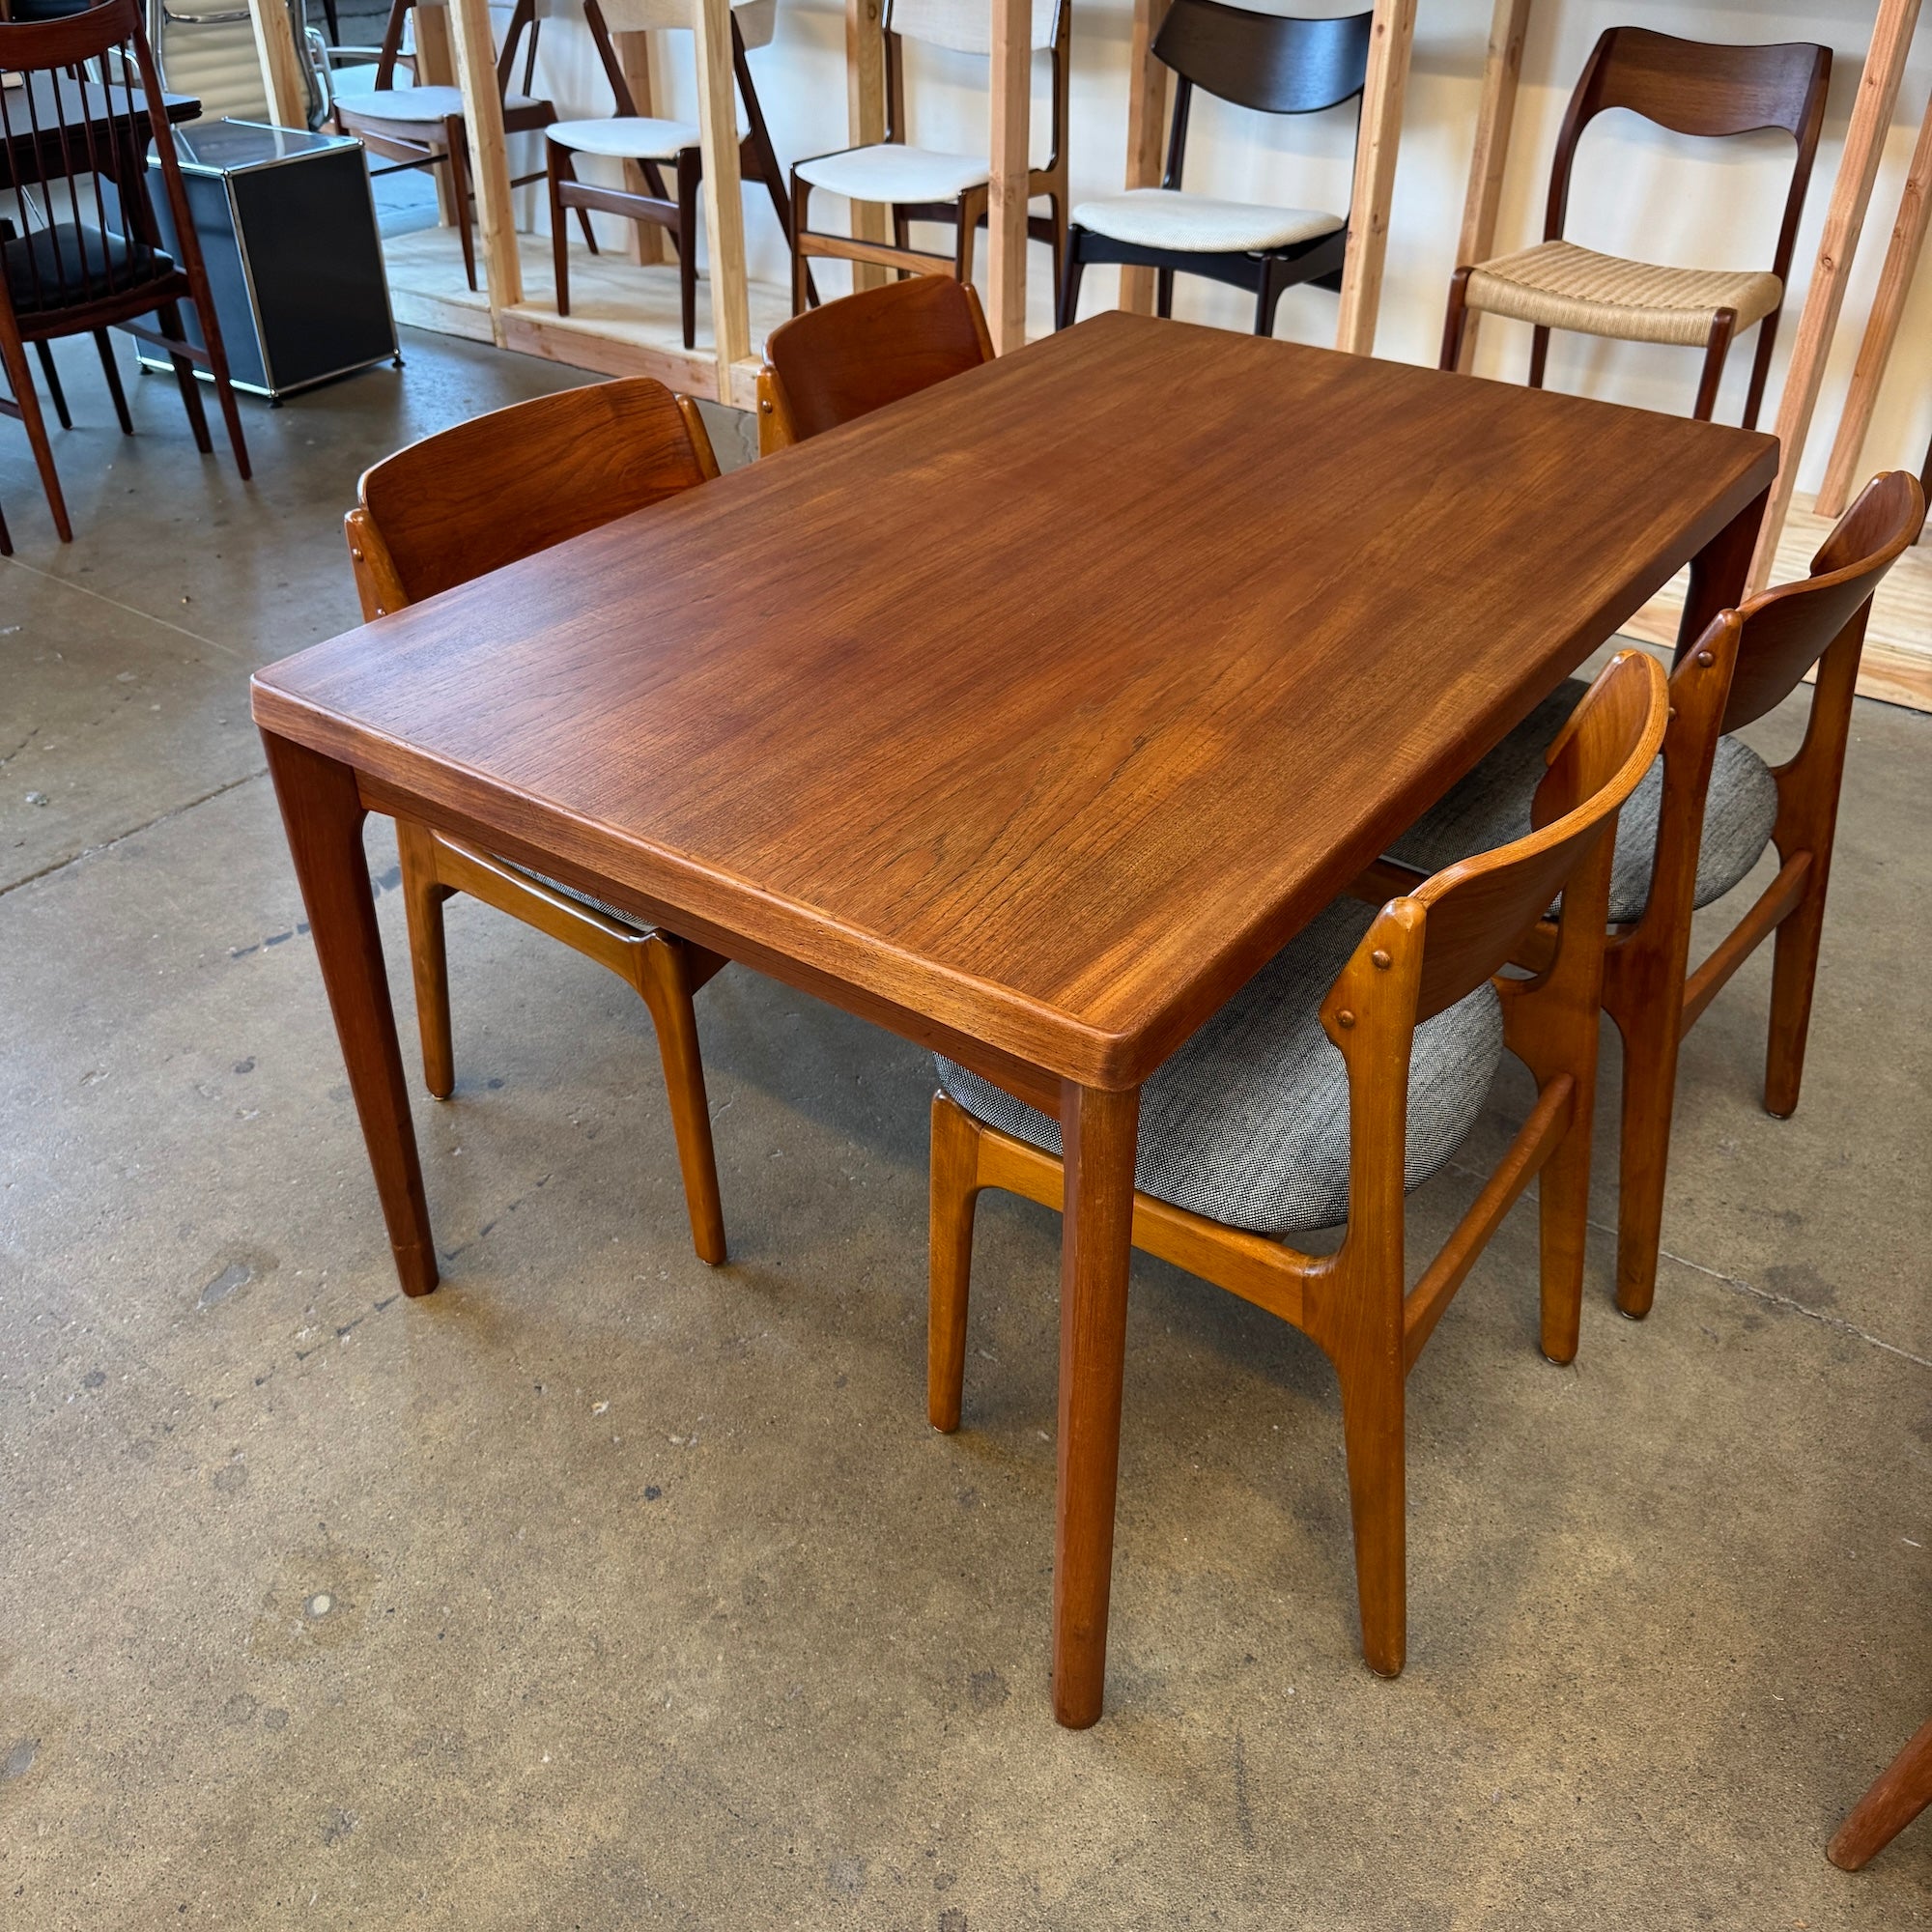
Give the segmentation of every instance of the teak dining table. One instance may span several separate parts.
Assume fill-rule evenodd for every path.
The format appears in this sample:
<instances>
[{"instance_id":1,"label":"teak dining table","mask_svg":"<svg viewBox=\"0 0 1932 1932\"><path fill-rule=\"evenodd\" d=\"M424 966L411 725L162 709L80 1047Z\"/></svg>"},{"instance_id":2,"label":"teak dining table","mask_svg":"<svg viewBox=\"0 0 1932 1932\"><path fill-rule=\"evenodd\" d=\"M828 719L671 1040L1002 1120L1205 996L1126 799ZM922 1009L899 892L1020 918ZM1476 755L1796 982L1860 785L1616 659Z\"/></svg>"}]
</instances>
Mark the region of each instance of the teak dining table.
<instances>
[{"instance_id":1,"label":"teak dining table","mask_svg":"<svg viewBox=\"0 0 1932 1932\"><path fill-rule=\"evenodd\" d=\"M437 1262L361 837L365 813L401 811L647 917L695 943L944 1052L1060 1119L1065 1142L1052 1699L1063 1724L1090 1725L1102 1711L1139 1088L1152 1071L1432 802L1688 561L1688 635L1740 594L1777 453L1769 436L1118 312L1104 315L715 482L305 651L257 674L252 696L403 1287L418 1295L438 1285Z\"/></svg>"}]
</instances>

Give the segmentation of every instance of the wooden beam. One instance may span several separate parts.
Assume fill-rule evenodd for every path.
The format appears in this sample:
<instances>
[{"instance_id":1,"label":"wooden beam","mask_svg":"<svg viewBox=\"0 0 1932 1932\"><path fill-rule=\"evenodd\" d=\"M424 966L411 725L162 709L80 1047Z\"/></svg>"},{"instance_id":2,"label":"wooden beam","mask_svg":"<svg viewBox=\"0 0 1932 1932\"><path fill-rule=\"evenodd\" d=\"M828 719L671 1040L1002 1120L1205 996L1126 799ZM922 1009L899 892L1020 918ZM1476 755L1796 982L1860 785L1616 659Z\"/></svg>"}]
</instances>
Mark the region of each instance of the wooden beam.
<instances>
[{"instance_id":1,"label":"wooden beam","mask_svg":"<svg viewBox=\"0 0 1932 1932\"><path fill-rule=\"evenodd\" d=\"M743 205L729 0L697 0L694 13L701 148L703 163L702 198L709 250L709 287L719 396L730 394L731 365L751 353Z\"/></svg>"},{"instance_id":2,"label":"wooden beam","mask_svg":"<svg viewBox=\"0 0 1932 1932\"><path fill-rule=\"evenodd\" d=\"M1769 501L1747 585L1753 593L1768 582L1818 395L1886 136L1891 123L1920 0L1880 0L1880 5L1781 397L1776 430L1780 443L1780 468Z\"/></svg>"},{"instance_id":3,"label":"wooden beam","mask_svg":"<svg viewBox=\"0 0 1932 1932\"><path fill-rule=\"evenodd\" d=\"M270 122L282 128L299 130L307 127L307 94L298 61L290 15L282 0L247 0Z\"/></svg>"},{"instance_id":4,"label":"wooden beam","mask_svg":"<svg viewBox=\"0 0 1932 1932\"><path fill-rule=\"evenodd\" d=\"M1859 352L1829 464L1817 498L1817 512L1833 519L1842 514L1858 483L1863 449L1875 405L1921 254L1932 209L1932 99L1927 106L1909 168L1881 277Z\"/></svg>"},{"instance_id":5,"label":"wooden beam","mask_svg":"<svg viewBox=\"0 0 1932 1932\"><path fill-rule=\"evenodd\" d=\"M449 17L445 0L435 0L435 4L425 4L420 0L413 11L416 83L422 85L457 85ZM439 167L428 170L434 184L440 225L449 226L456 217L446 170Z\"/></svg>"},{"instance_id":6,"label":"wooden beam","mask_svg":"<svg viewBox=\"0 0 1932 1932\"><path fill-rule=\"evenodd\" d=\"M522 279L500 99L497 83L495 43L488 0L450 0L449 13L459 86L463 97L471 189L475 198L480 258L495 331L500 341L501 310L522 300Z\"/></svg>"},{"instance_id":7,"label":"wooden beam","mask_svg":"<svg viewBox=\"0 0 1932 1932\"><path fill-rule=\"evenodd\" d=\"M1512 133L1531 0L1495 0L1484 67L1476 134L1456 265L1479 264L1494 257L1496 229ZM1466 315L1459 369L1470 369L1482 312L1471 309Z\"/></svg>"},{"instance_id":8,"label":"wooden beam","mask_svg":"<svg viewBox=\"0 0 1932 1932\"><path fill-rule=\"evenodd\" d=\"M1129 189L1158 185L1162 178L1171 84L1170 70L1151 56L1152 43L1164 20L1171 0L1135 0L1131 32L1126 171L1123 185ZM1120 306L1130 313L1152 314L1154 304L1155 270L1143 267L1125 267L1121 270Z\"/></svg>"},{"instance_id":9,"label":"wooden beam","mask_svg":"<svg viewBox=\"0 0 1932 1932\"><path fill-rule=\"evenodd\" d=\"M1032 0L991 0L990 157L988 230L988 322L997 354L1006 354L1025 344L1029 149L1032 58Z\"/></svg>"},{"instance_id":10,"label":"wooden beam","mask_svg":"<svg viewBox=\"0 0 1932 1932\"><path fill-rule=\"evenodd\" d=\"M855 147L873 145L883 141L885 129L885 69L881 0L845 0L845 31L847 67L849 144ZM891 237L888 211L882 204L852 203L849 221L853 237L883 243ZM884 286L887 270L875 265L855 264L852 271L854 292Z\"/></svg>"},{"instance_id":11,"label":"wooden beam","mask_svg":"<svg viewBox=\"0 0 1932 1932\"><path fill-rule=\"evenodd\" d=\"M1350 223L1344 268L1337 339L1339 350L1365 355L1372 354L1380 296L1401 127L1416 13L1416 0L1377 0L1353 176Z\"/></svg>"},{"instance_id":12,"label":"wooden beam","mask_svg":"<svg viewBox=\"0 0 1932 1932\"><path fill-rule=\"evenodd\" d=\"M647 31L636 30L613 33L612 39L621 70L638 116L649 119L654 115L650 39ZM631 260L646 266L666 261L664 232L654 223L627 221ZM627 160L623 165L625 183L630 191L641 194L648 190L639 163Z\"/></svg>"}]
</instances>

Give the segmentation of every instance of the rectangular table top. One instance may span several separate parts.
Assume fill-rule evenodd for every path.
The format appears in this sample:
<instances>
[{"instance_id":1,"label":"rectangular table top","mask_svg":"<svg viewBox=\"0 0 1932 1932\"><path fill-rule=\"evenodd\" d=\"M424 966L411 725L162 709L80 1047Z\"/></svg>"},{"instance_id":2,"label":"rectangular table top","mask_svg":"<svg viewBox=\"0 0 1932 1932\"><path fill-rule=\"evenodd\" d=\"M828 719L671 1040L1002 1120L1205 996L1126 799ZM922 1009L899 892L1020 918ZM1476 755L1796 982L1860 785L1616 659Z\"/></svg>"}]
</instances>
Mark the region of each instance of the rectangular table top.
<instances>
[{"instance_id":1,"label":"rectangular table top","mask_svg":"<svg viewBox=\"0 0 1932 1932\"><path fill-rule=\"evenodd\" d=\"M1122 314L1107 314L745 469L281 662L255 678L257 721L505 843L507 857L546 853L672 928L729 952L734 938L1085 1085L1119 1088L1142 1080L1360 868L1773 480L1773 438L1513 385Z\"/></svg>"}]
</instances>

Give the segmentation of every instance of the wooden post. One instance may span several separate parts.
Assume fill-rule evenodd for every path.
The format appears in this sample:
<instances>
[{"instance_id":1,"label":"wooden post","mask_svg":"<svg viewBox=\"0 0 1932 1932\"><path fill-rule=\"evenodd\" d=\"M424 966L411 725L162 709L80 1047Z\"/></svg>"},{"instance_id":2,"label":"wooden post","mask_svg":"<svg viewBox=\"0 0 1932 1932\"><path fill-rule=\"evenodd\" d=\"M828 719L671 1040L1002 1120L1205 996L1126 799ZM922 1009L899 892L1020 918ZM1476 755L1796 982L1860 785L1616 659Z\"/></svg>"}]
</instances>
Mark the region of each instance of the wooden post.
<instances>
[{"instance_id":1,"label":"wooden post","mask_svg":"<svg viewBox=\"0 0 1932 1932\"><path fill-rule=\"evenodd\" d=\"M1908 171L1881 278L1859 352L1833 446L1816 504L1818 514L1832 519L1842 514L1858 482L1861 457L1875 405L1920 257L1932 210L1932 99L1927 107Z\"/></svg>"},{"instance_id":2,"label":"wooden post","mask_svg":"<svg viewBox=\"0 0 1932 1932\"><path fill-rule=\"evenodd\" d=\"M639 117L649 118L654 115L650 36L645 30L616 32L612 37L620 67ZM664 231L653 223L626 221L631 260L645 265L662 263L666 258ZM633 192L643 194L647 189L640 165L634 161L624 162L625 185Z\"/></svg>"},{"instance_id":3,"label":"wooden post","mask_svg":"<svg viewBox=\"0 0 1932 1932\"><path fill-rule=\"evenodd\" d=\"M1025 344L1029 149L1032 57L1032 0L991 0L990 156L988 233L988 319L996 352L1004 355Z\"/></svg>"},{"instance_id":4,"label":"wooden post","mask_svg":"<svg viewBox=\"0 0 1932 1932\"><path fill-rule=\"evenodd\" d=\"M446 0L426 4L421 0L413 11L416 83L422 85L456 85L456 71ZM429 172L434 183L440 225L448 226L456 217L446 170L433 167Z\"/></svg>"},{"instance_id":5,"label":"wooden post","mask_svg":"<svg viewBox=\"0 0 1932 1932\"><path fill-rule=\"evenodd\" d=\"M1152 57L1151 46L1168 11L1169 0L1135 0L1130 47L1127 156L1124 185L1129 189L1158 185L1162 178L1170 96L1170 70ZM1151 268L1126 267L1121 270L1120 307L1131 313L1152 314L1156 277Z\"/></svg>"},{"instance_id":6,"label":"wooden post","mask_svg":"<svg viewBox=\"0 0 1932 1932\"><path fill-rule=\"evenodd\" d=\"M1457 257L1457 266L1476 264L1492 259L1507 163L1531 0L1496 0L1484 67L1476 137ZM1467 312L1458 368L1470 369L1481 311Z\"/></svg>"},{"instance_id":7,"label":"wooden post","mask_svg":"<svg viewBox=\"0 0 1932 1932\"><path fill-rule=\"evenodd\" d=\"M730 402L732 365L752 354L729 0L696 0L694 16L703 172L702 202L709 246L710 301L717 367L717 397Z\"/></svg>"},{"instance_id":8,"label":"wooden post","mask_svg":"<svg viewBox=\"0 0 1932 1932\"><path fill-rule=\"evenodd\" d=\"M1780 464L1747 588L1753 593L1768 583L1794 486L1883 147L1892 117L1920 0L1880 0L1879 10L1780 402L1776 425L1780 447Z\"/></svg>"},{"instance_id":9,"label":"wooden post","mask_svg":"<svg viewBox=\"0 0 1932 1932\"><path fill-rule=\"evenodd\" d=\"M522 301L521 266L496 68L496 52L488 0L452 0L448 8L468 141L471 188L475 198L481 259L493 323L500 341L500 310Z\"/></svg>"},{"instance_id":10,"label":"wooden post","mask_svg":"<svg viewBox=\"0 0 1932 1932\"><path fill-rule=\"evenodd\" d=\"M881 0L844 0L848 95L848 132L852 147L873 145L883 141L885 130L885 71ZM882 204L852 203L849 221L854 238L882 242L890 238L888 212ZM884 286L888 271L877 264L852 264L852 288L857 292Z\"/></svg>"},{"instance_id":11,"label":"wooden post","mask_svg":"<svg viewBox=\"0 0 1932 1932\"><path fill-rule=\"evenodd\" d=\"M249 8L270 121L281 128L299 130L307 127L307 96L297 52L291 19L283 0L249 0Z\"/></svg>"},{"instance_id":12,"label":"wooden post","mask_svg":"<svg viewBox=\"0 0 1932 1932\"><path fill-rule=\"evenodd\" d=\"M1372 354L1380 294L1403 110L1416 13L1416 0L1376 0L1372 42L1362 102L1352 190L1350 224L1344 268L1337 336L1338 349L1364 355Z\"/></svg>"}]
</instances>

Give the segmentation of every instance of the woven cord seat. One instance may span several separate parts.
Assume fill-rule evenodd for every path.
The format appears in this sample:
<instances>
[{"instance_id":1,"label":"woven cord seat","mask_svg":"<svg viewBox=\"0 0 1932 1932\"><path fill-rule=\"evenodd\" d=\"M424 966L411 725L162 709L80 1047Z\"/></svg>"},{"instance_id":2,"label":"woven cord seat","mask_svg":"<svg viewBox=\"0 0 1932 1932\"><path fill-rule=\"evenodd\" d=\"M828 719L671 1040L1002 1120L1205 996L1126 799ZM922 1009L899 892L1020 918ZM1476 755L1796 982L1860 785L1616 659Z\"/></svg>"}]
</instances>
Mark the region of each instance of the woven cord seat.
<instances>
[{"instance_id":1,"label":"woven cord seat","mask_svg":"<svg viewBox=\"0 0 1932 1932\"><path fill-rule=\"evenodd\" d=\"M1142 1097L1135 1184L1151 1196L1230 1226L1271 1236L1334 1226L1348 1218L1350 1144L1349 1079L1343 1056L1322 1032L1319 1007L1375 917L1372 908L1347 900L1330 906L1147 1081ZM1416 1029L1409 1071L1405 1182L1411 1190L1435 1174L1453 1154L1478 1120L1504 1049L1500 1002L1488 982ZM943 1056L938 1076L947 1094L977 1120L1058 1156L1062 1151L1059 1123Z\"/></svg>"},{"instance_id":2,"label":"woven cord seat","mask_svg":"<svg viewBox=\"0 0 1932 1932\"><path fill-rule=\"evenodd\" d=\"M1545 242L1474 268L1469 273L1465 299L1470 308L1541 327L1626 340L1701 348L1707 343L1718 311L1734 310L1739 332L1778 309L1783 291L1779 277L1772 273L1671 268L1599 254L1562 240Z\"/></svg>"}]
</instances>

